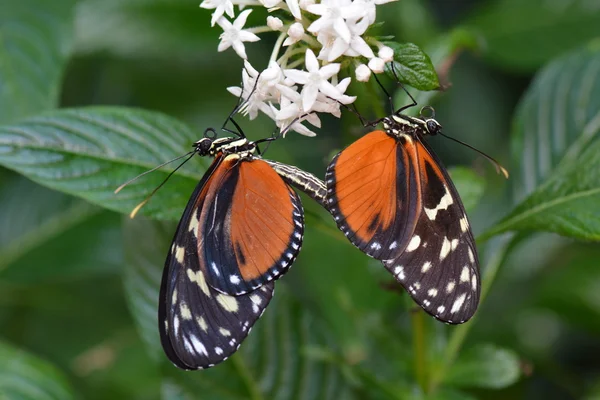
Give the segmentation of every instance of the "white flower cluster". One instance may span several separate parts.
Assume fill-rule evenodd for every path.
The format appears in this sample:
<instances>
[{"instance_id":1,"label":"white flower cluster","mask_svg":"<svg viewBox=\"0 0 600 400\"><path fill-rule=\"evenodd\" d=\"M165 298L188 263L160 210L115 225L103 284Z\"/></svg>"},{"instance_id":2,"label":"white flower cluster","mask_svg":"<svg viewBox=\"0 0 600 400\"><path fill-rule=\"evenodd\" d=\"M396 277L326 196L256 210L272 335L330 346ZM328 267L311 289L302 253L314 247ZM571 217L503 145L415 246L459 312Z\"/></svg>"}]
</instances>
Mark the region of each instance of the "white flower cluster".
<instances>
[{"instance_id":1,"label":"white flower cluster","mask_svg":"<svg viewBox=\"0 0 600 400\"><path fill-rule=\"evenodd\" d=\"M356 98L345 94L351 80L350 76L340 80L338 76L342 62L355 66L355 78L360 81L368 81L372 72L383 73L385 63L393 60L393 50L372 38L365 38L365 32L375 22L377 6L394 0L204 0L200 7L213 10L211 23L219 25L223 30L217 51L223 51L231 47L244 61L242 87L229 87L230 92L247 100L242 111L253 120L261 112L273 119L281 130L289 129L308 136L316 134L301 122L305 122L320 128L321 121L316 113L327 113L340 117L340 104L351 104ZM260 40L257 34L274 31L279 33L267 68L260 73L248 62L244 42L254 42ZM278 16L268 15L266 25L243 29L252 10L243 8L254 6L266 8L269 13L276 11ZM242 11L236 17L234 9L235 5Z\"/></svg>"}]
</instances>

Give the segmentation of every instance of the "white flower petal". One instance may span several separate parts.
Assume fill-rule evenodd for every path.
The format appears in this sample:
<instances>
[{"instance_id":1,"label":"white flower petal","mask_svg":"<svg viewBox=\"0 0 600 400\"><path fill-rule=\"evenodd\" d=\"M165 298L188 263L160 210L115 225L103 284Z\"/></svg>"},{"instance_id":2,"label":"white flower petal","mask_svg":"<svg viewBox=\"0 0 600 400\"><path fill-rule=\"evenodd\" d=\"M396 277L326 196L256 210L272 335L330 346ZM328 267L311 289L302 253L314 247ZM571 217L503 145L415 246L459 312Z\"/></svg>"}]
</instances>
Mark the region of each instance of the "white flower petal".
<instances>
[{"instance_id":1,"label":"white flower petal","mask_svg":"<svg viewBox=\"0 0 600 400\"><path fill-rule=\"evenodd\" d=\"M236 29L241 30L245 24L249 14L253 11L251 10L246 10L239 14L239 15L235 20L233 24L233 25Z\"/></svg>"},{"instance_id":2,"label":"white flower petal","mask_svg":"<svg viewBox=\"0 0 600 400\"><path fill-rule=\"evenodd\" d=\"M306 85L302 91L302 104L304 111L309 111L313 105L316 100L318 94L319 88L314 85Z\"/></svg>"},{"instance_id":3,"label":"white flower petal","mask_svg":"<svg viewBox=\"0 0 600 400\"><path fill-rule=\"evenodd\" d=\"M347 42L350 42L351 38L351 33L347 25L343 19L339 18L338 18L334 20L333 25L334 30L338 33L343 40Z\"/></svg>"},{"instance_id":4,"label":"white flower petal","mask_svg":"<svg viewBox=\"0 0 600 400\"><path fill-rule=\"evenodd\" d=\"M366 82L370 79L371 73L371 71L366 64L361 64L356 68L355 73L356 79L361 82Z\"/></svg>"},{"instance_id":5,"label":"white flower petal","mask_svg":"<svg viewBox=\"0 0 600 400\"><path fill-rule=\"evenodd\" d=\"M324 79L328 79L339 72L340 68L340 64L338 63L334 63L323 66L319 71L320 76Z\"/></svg>"},{"instance_id":6,"label":"white flower petal","mask_svg":"<svg viewBox=\"0 0 600 400\"><path fill-rule=\"evenodd\" d=\"M286 3L289 9L291 14L298 20L302 19L300 8L298 1L299 0L286 0Z\"/></svg>"},{"instance_id":7,"label":"white flower petal","mask_svg":"<svg viewBox=\"0 0 600 400\"><path fill-rule=\"evenodd\" d=\"M381 59L377 57L373 57L369 62L368 65L371 70L376 73L380 73L384 71L385 66L385 62Z\"/></svg>"},{"instance_id":8,"label":"white flower petal","mask_svg":"<svg viewBox=\"0 0 600 400\"><path fill-rule=\"evenodd\" d=\"M244 44L240 41L234 41L232 44L233 49L234 49L239 56L241 58L246 59L247 57Z\"/></svg>"},{"instance_id":9,"label":"white flower petal","mask_svg":"<svg viewBox=\"0 0 600 400\"><path fill-rule=\"evenodd\" d=\"M308 81L309 75L306 71L302 71L293 69L285 69L284 72L285 76L290 79L294 82L300 84L306 84Z\"/></svg>"},{"instance_id":10,"label":"white flower petal","mask_svg":"<svg viewBox=\"0 0 600 400\"><path fill-rule=\"evenodd\" d=\"M307 49L305 55L305 63L307 71L311 72L315 72L319 70L319 63L316 57L311 49Z\"/></svg>"}]
</instances>

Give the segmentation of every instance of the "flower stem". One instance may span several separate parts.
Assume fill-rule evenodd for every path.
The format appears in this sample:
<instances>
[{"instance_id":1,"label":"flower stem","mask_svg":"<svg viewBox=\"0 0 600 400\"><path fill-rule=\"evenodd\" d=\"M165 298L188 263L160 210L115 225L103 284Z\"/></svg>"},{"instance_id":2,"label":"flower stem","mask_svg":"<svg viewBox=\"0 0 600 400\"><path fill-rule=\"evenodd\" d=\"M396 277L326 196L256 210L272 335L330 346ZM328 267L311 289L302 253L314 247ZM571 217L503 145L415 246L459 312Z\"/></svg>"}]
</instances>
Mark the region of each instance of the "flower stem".
<instances>
[{"instance_id":1,"label":"flower stem","mask_svg":"<svg viewBox=\"0 0 600 400\"><path fill-rule=\"evenodd\" d=\"M285 39L287 35L287 33L283 32L281 32L274 45L272 53L269 60L269 63L276 60L280 50L283 42Z\"/></svg>"},{"instance_id":2,"label":"flower stem","mask_svg":"<svg viewBox=\"0 0 600 400\"><path fill-rule=\"evenodd\" d=\"M257 34L259 34L267 32L273 32L273 29L266 25L262 25L264 26L259 26L246 29L245 30L252 33Z\"/></svg>"},{"instance_id":3,"label":"flower stem","mask_svg":"<svg viewBox=\"0 0 600 400\"><path fill-rule=\"evenodd\" d=\"M415 374L416 379L423 392L426 393L428 389L427 374L427 361L428 361L426 345L426 338L427 334L426 330L426 326L424 318L424 314L420 309L415 311L411 312L411 316L413 339L413 351Z\"/></svg>"},{"instance_id":4,"label":"flower stem","mask_svg":"<svg viewBox=\"0 0 600 400\"><path fill-rule=\"evenodd\" d=\"M445 350L441 363L432 371L429 383L429 392L434 392L438 386L442 383L449 368L456 358L466 337L474 323L476 316L471 321L457 327L453 330ZM482 281L482 287L480 301L481 305L488 293L500 267L503 263L510 250L521 238L519 235L507 234L496 239L492 245L494 253L489 260L485 269Z\"/></svg>"}]
</instances>

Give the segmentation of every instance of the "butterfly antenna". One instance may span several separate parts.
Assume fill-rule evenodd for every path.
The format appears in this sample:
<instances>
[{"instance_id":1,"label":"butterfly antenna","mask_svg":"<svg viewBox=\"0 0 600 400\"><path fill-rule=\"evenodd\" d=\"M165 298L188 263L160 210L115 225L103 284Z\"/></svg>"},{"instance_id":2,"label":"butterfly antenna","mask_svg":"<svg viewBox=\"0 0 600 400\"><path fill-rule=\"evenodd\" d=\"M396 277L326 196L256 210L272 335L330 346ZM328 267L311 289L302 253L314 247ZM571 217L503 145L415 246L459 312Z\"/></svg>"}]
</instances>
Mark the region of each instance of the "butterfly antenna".
<instances>
[{"instance_id":1,"label":"butterfly antenna","mask_svg":"<svg viewBox=\"0 0 600 400\"><path fill-rule=\"evenodd\" d=\"M179 159L183 157L188 156L185 160L172 171L168 175L163 181L163 182L156 187L149 195L132 210L129 216L133 219L141 208L145 205L162 186L169 180L172 175L186 163L195 155L196 151L191 151L193 152L188 153L184 156L178 157ZM147 171L150 172L152 171Z\"/></svg>"},{"instance_id":2,"label":"butterfly antenna","mask_svg":"<svg viewBox=\"0 0 600 400\"><path fill-rule=\"evenodd\" d=\"M119 186L114 192L114 195L118 193L124 188L135 181L144 176L159 169L168 164L195 153L197 151L193 150L181 156L179 156L175 158L165 162L149 170L144 172L124 183Z\"/></svg>"},{"instance_id":3,"label":"butterfly antenna","mask_svg":"<svg viewBox=\"0 0 600 400\"><path fill-rule=\"evenodd\" d=\"M436 132L439 134L449 139L465 146L475 151L484 157L494 165L498 174L502 174L507 180L509 178L509 174L507 170L498 162L493 158L472 146L466 143L454 138L444 134L441 132Z\"/></svg>"}]
</instances>

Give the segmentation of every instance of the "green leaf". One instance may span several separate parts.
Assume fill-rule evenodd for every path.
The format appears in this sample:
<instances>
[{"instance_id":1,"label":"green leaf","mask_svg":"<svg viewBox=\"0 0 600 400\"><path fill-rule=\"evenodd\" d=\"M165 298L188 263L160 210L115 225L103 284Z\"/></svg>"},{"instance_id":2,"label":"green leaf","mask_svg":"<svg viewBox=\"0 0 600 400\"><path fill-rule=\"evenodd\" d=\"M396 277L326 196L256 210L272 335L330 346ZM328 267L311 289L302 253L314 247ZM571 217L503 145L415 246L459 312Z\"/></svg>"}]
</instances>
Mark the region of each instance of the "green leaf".
<instances>
[{"instance_id":1,"label":"green leaf","mask_svg":"<svg viewBox=\"0 0 600 400\"><path fill-rule=\"evenodd\" d=\"M558 59L542 70L518 107L513 140L513 155L517 164L511 179L517 201L527 196L512 212L490 231L486 233L485 237L511 230L542 230L586 240L600 240L600 130L600 78L600 41L596 41L588 46Z\"/></svg>"},{"instance_id":2,"label":"green leaf","mask_svg":"<svg viewBox=\"0 0 600 400\"><path fill-rule=\"evenodd\" d=\"M0 81L0 123L10 123L30 115L56 107L63 70L71 48L73 0L66 0L55 2L32 0L0 0Z\"/></svg>"},{"instance_id":3,"label":"green leaf","mask_svg":"<svg viewBox=\"0 0 600 400\"><path fill-rule=\"evenodd\" d=\"M428 55L420 49L417 45L410 43L384 42L385 45L391 47L394 51L394 62L395 70L401 82L409 85L419 90L435 90L439 89L439 83L436 71ZM392 73L388 69L388 74Z\"/></svg>"},{"instance_id":4,"label":"green leaf","mask_svg":"<svg viewBox=\"0 0 600 400\"><path fill-rule=\"evenodd\" d=\"M108 212L75 198L40 186L23 177L10 173L3 180L0 190L0 221L4 222L0 227L0 272L3 280L29 284L68 275L78 275L82 273L99 273L114 272L115 267L121 260L105 248L113 249L119 242L119 238L111 227L115 220L107 217ZM95 235L87 235L89 231L94 231Z\"/></svg>"},{"instance_id":5,"label":"green leaf","mask_svg":"<svg viewBox=\"0 0 600 400\"><path fill-rule=\"evenodd\" d=\"M533 71L558 55L577 46L586 41L598 36L598 26L600 26L600 9L595 2L584 0L562 1L530 0L496 0L473 15L467 26L479 31L485 40L487 49L486 55L492 62L514 70Z\"/></svg>"},{"instance_id":6,"label":"green leaf","mask_svg":"<svg viewBox=\"0 0 600 400\"><path fill-rule=\"evenodd\" d=\"M479 202L483 194L485 182L483 178L475 173L473 170L465 167L453 167L448 170L449 174L459 193L464 206L467 211L472 211Z\"/></svg>"},{"instance_id":7,"label":"green leaf","mask_svg":"<svg viewBox=\"0 0 600 400\"><path fill-rule=\"evenodd\" d=\"M18 172L38 183L56 190L75 195L106 208L124 213L128 213L165 179L174 167L170 165L141 178L117 194L113 192L120 184L141 173L191 150L191 145L198 137L189 127L177 120L159 113L118 107L92 107L78 109L60 110L25 120L15 125L0 127L0 164ZM178 219L195 185L206 168L209 161L195 157L170 178L164 189L158 191L149 203L141 210L141 214L164 219Z\"/></svg>"},{"instance_id":8,"label":"green leaf","mask_svg":"<svg viewBox=\"0 0 600 400\"><path fill-rule=\"evenodd\" d=\"M0 383L0 398L4 399L19 400L49 400L53 399L62 400L74 398L72 389L62 373L52 365L24 351L20 350L5 342L0 341Z\"/></svg>"},{"instance_id":9,"label":"green leaf","mask_svg":"<svg viewBox=\"0 0 600 400\"><path fill-rule=\"evenodd\" d=\"M176 384L177 392L198 393L197 398L263 398L294 399L300 397L310 399L354 399L349 387L333 363L324 361L319 357L311 356L310 348L319 347L332 351L336 348L320 321L308 312L305 306L294 299L283 283L278 282L275 296L262 317L253 328L251 333L234 356L213 368L194 374L180 371L169 363L165 370ZM125 285L132 312L142 335L154 355L158 354L160 361L168 362L160 346L157 316L158 297L162 265L170 245L173 225L169 230L166 224L140 219L126 222L126 239L127 269Z\"/></svg>"},{"instance_id":10,"label":"green leaf","mask_svg":"<svg viewBox=\"0 0 600 400\"><path fill-rule=\"evenodd\" d=\"M435 67L439 74L438 78L440 82L440 86L444 87L448 85L448 75L457 55L464 50L469 50L477 53L481 48L481 40L471 30L459 27L445 34L438 36L436 40L425 47L425 52L430 57L432 65ZM434 99L444 92L435 90L437 91L419 91L415 93L411 93L420 106L431 104ZM404 105L411 104L411 101L403 89L395 91L394 98L394 104L399 105ZM417 115L421 107L414 107L404 111L410 115Z\"/></svg>"},{"instance_id":11,"label":"green leaf","mask_svg":"<svg viewBox=\"0 0 600 400\"><path fill-rule=\"evenodd\" d=\"M546 270L536 278L539 282L534 295L534 306L539 310L551 310L552 314L561 318L571 326L575 326L596 334L600 333L600 270L598 266L598 260L600 256L600 249L595 245L574 244L561 250L560 263Z\"/></svg>"},{"instance_id":12,"label":"green leaf","mask_svg":"<svg viewBox=\"0 0 600 400\"><path fill-rule=\"evenodd\" d=\"M445 378L445 383L452 386L469 387L475 387L499 389L509 386L517 382L521 374L519 359L515 353L509 350L500 348L491 344L477 345L462 352L458 359L449 371Z\"/></svg>"}]
</instances>

